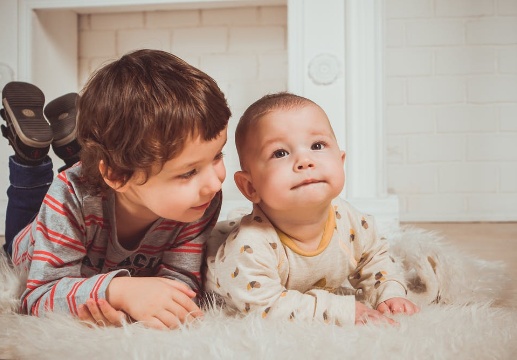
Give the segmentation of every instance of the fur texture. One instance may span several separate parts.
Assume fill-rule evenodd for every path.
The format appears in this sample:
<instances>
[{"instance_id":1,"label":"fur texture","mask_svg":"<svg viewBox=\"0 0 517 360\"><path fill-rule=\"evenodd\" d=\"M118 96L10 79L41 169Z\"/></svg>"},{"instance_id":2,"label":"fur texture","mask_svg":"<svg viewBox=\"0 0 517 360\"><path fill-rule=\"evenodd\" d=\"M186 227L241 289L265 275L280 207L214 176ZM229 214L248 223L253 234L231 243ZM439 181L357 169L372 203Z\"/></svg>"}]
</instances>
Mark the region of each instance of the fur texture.
<instances>
[{"instance_id":1,"label":"fur texture","mask_svg":"<svg viewBox=\"0 0 517 360\"><path fill-rule=\"evenodd\" d=\"M173 331L159 331L145 328L140 324L133 324L120 328L89 327L66 315L50 314L43 318L21 315L16 313L23 276L14 272L8 265L5 257L0 257L0 359L164 359L177 358L200 359L280 359L349 358L380 359L513 359L517 353L517 314L515 290L501 263L487 262L467 256L445 242L436 234L413 228L403 228L384 233L392 243L391 255L404 275L410 291L408 296L422 307L421 312L413 316L395 316L401 325L395 327L372 324L342 327L312 322L265 320L255 317L228 316L223 310L215 308L208 310L203 320Z\"/></svg>"}]
</instances>

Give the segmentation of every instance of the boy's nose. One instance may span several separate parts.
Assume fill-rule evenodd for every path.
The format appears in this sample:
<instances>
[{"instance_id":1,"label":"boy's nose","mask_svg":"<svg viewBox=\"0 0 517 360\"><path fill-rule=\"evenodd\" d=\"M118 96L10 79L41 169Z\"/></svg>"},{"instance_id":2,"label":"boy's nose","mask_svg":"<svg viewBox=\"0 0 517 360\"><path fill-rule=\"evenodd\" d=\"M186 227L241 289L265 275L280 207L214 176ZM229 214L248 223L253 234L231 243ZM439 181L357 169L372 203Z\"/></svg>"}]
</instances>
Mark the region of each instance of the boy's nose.
<instances>
[{"instance_id":1,"label":"boy's nose","mask_svg":"<svg viewBox=\"0 0 517 360\"><path fill-rule=\"evenodd\" d=\"M215 171L212 171L207 177L206 181L202 189L202 191L203 195L212 194L218 192L222 187L222 181L219 174ZM223 179L224 181L224 176Z\"/></svg>"}]
</instances>

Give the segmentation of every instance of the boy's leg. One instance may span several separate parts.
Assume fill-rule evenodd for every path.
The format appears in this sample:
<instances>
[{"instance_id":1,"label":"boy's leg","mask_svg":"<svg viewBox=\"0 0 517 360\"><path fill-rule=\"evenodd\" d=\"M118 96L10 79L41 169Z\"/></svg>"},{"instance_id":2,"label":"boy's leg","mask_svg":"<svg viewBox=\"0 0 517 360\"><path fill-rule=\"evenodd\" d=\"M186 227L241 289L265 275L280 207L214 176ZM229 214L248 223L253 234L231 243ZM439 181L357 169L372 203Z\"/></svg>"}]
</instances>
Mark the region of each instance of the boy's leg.
<instances>
[{"instance_id":1,"label":"boy's leg","mask_svg":"<svg viewBox=\"0 0 517 360\"><path fill-rule=\"evenodd\" d=\"M25 165L17 163L14 156L11 156L9 160L9 175L10 185L7 191L8 200L6 214L4 250L11 256L12 254L12 244L15 237L25 226L32 222L39 210L45 196L54 176L52 163L51 159L47 156L40 165Z\"/></svg>"},{"instance_id":2,"label":"boy's leg","mask_svg":"<svg viewBox=\"0 0 517 360\"><path fill-rule=\"evenodd\" d=\"M77 114L76 104L79 97L77 93L69 93L55 99L45 106L44 113L50 123L53 135L53 139L52 146L54 153L64 161L65 165L57 171L62 171L79 161L80 150L81 148L76 138L77 122L76 120Z\"/></svg>"},{"instance_id":3,"label":"boy's leg","mask_svg":"<svg viewBox=\"0 0 517 360\"><path fill-rule=\"evenodd\" d=\"M1 116L6 121L6 125L1 125L2 135L8 139L15 152L14 156L10 157L9 167L10 171L9 177L10 185L7 192L8 200L6 215L6 243L3 248L10 254L12 250L12 242L17 233L33 220L39 209L53 177L52 164L50 159L47 155L53 138L50 125L45 119L43 115L44 96L40 89L31 84L20 82L11 82L6 85L2 91L2 103Z\"/></svg>"}]
</instances>

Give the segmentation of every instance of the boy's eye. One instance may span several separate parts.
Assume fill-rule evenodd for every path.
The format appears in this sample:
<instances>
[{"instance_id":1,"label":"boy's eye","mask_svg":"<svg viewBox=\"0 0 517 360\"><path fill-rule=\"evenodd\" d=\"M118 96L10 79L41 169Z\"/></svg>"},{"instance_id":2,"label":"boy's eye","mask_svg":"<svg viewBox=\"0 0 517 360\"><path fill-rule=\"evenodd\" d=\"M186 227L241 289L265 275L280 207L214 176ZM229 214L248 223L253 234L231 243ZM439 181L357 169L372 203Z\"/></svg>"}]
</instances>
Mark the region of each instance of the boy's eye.
<instances>
[{"instance_id":1,"label":"boy's eye","mask_svg":"<svg viewBox=\"0 0 517 360\"><path fill-rule=\"evenodd\" d=\"M281 150L277 150L273 153L273 157L276 158L280 158L284 157L288 155L288 152L286 150L280 149Z\"/></svg>"},{"instance_id":2,"label":"boy's eye","mask_svg":"<svg viewBox=\"0 0 517 360\"><path fill-rule=\"evenodd\" d=\"M218 153L214 159L215 160L219 160L223 158L224 157L224 153L223 152L219 152L221 153Z\"/></svg>"},{"instance_id":3,"label":"boy's eye","mask_svg":"<svg viewBox=\"0 0 517 360\"><path fill-rule=\"evenodd\" d=\"M196 174L197 174L197 170L195 169L192 170L184 174L179 175L178 177L182 179L188 179L192 177Z\"/></svg>"},{"instance_id":4,"label":"boy's eye","mask_svg":"<svg viewBox=\"0 0 517 360\"><path fill-rule=\"evenodd\" d=\"M311 146L311 150L321 150L325 148L325 144L322 142L319 142L315 143Z\"/></svg>"}]
</instances>

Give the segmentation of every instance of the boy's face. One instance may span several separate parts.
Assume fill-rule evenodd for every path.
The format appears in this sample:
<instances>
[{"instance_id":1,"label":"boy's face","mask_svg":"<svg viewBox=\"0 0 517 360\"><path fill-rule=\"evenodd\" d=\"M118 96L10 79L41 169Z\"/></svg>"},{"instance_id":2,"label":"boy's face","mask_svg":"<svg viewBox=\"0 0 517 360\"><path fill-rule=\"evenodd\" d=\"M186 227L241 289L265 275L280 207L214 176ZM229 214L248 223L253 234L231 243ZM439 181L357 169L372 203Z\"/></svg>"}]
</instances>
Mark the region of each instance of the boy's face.
<instances>
[{"instance_id":1,"label":"boy's face","mask_svg":"<svg viewBox=\"0 0 517 360\"><path fill-rule=\"evenodd\" d=\"M327 204L340 193L344 185L345 177L343 168L345 153L340 150L327 117L323 110L317 106L309 104L292 109L280 109L272 111L261 118L248 136L245 163L247 167L248 177L255 192L251 200L260 204L263 210L279 211L286 210L292 211L298 208L303 208Z\"/></svg>"},{"instance_id":2,"label":"boy's face","mask_svg":"<svg viewBox=\"0 0 517 360\"><path fill-rule=\"evenodd\" d=\"M225 129L214 140L207 142L198 137L187 141L183 150L178 156L166 162L161 170L157 169L144 185L140 183L137 175L122 189L117 192L117 200L139 218L153 221L160 217L183 222L191 222L201 218L216 194L221 188L226 175L222 154L222 149L227 139L227 130Z\"/></svg>"}]
</instances>

